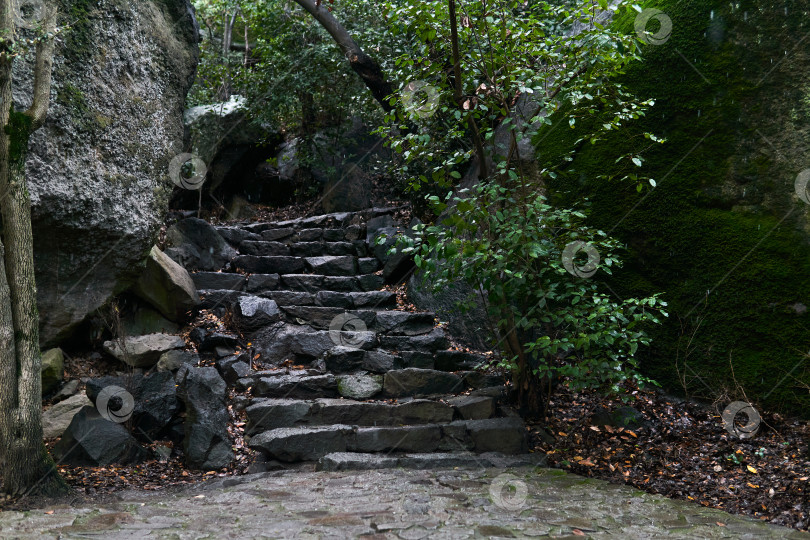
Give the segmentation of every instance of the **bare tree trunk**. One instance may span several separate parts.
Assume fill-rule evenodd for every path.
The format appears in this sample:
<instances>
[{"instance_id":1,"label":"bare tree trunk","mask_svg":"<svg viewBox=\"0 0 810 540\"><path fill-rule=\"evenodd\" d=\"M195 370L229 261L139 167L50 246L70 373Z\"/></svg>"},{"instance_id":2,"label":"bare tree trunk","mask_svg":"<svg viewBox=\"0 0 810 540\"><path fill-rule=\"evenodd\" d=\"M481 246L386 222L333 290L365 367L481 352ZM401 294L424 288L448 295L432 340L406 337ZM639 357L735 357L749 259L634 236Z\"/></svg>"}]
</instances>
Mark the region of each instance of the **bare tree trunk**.
<instances>
[{"instance_id":1,"label":"bare tree trunk","mask_svg":"<svg viewBox=\"0 0 810 540\"><path fill-rule=\"evenodd\" d=\"M30 135L44 123L49 104L54 39L46 39L37 44L33 103L28 111L20 113L13 110L11 60L6 54L0 60L0 94L2 109L0 124L5 127L0 137L0 211L2 216L3 272L0 285L0 350L13 351L12 355L0 357L0 454L3 464L3 490L12 495L33 494L50 495L65 491L67 486L58 475L54 464L44 447L41 420L41 356L39 346L39 320L36 302L30 199L25 179L25 162ZM5 36L13 36L12 0L0 0L0 28ZM47 5L43 27L51 32L55 28L56 10L55 5ZM9 332L13 337L13 345L6 343ZM9 311L11 316L11 325L7 327Z\"/></svg>"},{"instance_id":2,"label":"bare tree trunk","mask_svg":"<svg viewBox=\"0 0 810 540\"><path fill-rule=\"evenodd\" d=\"M393 94L392 86L386 79L379 64L371 57L366 54L354 40L342 24L317 0L294 0L303 8L312 15L333 38L349 61L352 69L360 76L375 99L386 112L391 112L394 108L389 102L387 98Z\"/></svg>"}]
</instances>

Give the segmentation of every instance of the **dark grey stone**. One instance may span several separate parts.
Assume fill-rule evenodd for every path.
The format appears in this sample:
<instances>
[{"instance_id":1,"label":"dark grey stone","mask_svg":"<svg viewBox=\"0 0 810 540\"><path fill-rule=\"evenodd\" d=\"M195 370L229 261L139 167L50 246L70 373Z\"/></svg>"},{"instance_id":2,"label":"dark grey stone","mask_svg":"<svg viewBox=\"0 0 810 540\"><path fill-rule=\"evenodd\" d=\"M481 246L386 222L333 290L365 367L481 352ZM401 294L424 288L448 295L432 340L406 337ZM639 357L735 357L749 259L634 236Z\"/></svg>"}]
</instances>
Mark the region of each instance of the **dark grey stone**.
<instances>
[{"instance_id":1,"label":"dark grey stone","mask_svg":"<svg viewBox=\"0 0 810 540\"><path fill-rule=\"evenodd\" d=\"M234 457L232 446L227 430L229 418L226 399L227 385L214 367L199 368L184 366L177 375L178 394L185 404L186 414L183 446L186 462L189 467L205 470L220 469L230 464Z\"/></svg>"},{"instance_id":2,"label":"dark grey stone","mask_svg":"<svg viewBox=\"0 0 810 540\"><path fill-rule=\"evenodd\" d=\"M113 464L122 465L140 462L147 458L147 452L121 424L109 421L101 416L95 407L85 406L79 412L75 414L60 440L53 449L54 455L63 463L76 466L105 466Z\"/></svg>"}]
</instances>

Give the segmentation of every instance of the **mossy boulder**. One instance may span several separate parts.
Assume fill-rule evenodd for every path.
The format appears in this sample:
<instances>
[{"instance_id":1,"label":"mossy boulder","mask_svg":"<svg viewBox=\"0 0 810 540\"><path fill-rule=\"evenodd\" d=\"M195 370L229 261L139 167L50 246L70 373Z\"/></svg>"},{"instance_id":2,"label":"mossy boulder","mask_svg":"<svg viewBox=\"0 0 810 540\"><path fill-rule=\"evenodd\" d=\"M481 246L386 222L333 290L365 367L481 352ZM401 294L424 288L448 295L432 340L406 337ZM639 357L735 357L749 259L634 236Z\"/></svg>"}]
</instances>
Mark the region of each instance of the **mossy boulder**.
<instances>
[{"instance_id":1,"label":"mossy boulder","mask_svg":"<svg viewBox=\"0 0 810 540\"><path fill-rule=\"evenodd\" d=\"M42 394L46 395L56 390L63 379L64 371L64 354L61 349L57 348L46 351L42 355L41 360Z\"/></svg>"},{"instance_id":2,"label":"mossy boulder","mask_svg":"<svg viewBox=\"0 0 810 540\"><path fill-rule=\"evenodd\" d=\"M626 265L609 280L612 290L624 299L663 291L670 305L668 321L653 330L654 343L642 358L642 369L669 389L708 399L745 394L762 406L806 415L810 397L807 391L808 306L810 302L810 206L797 196L794 185L800 172L810 167L806 152L810 145L810 58L801 41L810 29L806 2L726 2L706 0L660 0L639 5L662 10L672 20L672 36L661 45L642 45L644 60L632 66L621 81L638 98L657 100L646 117L597 145L585 145L570 164L560 159L586 127L540 134L542 162L560 172L551 185L553 196L561 205L591 200L590 221L627 243ZM614 159L624 153L640 154L646 161L640 172L657 180L657 187L636 192L636 184L596 179L607 174L620 177L630 171ZM641 136L646 131L668 139L664 145L652 144ZM632 33L634 21L631 16L613 22ZM658 23L651 22L648 31L656 32Z\"/></svg>"},{"instance_id":3,"label":"mossy boulder","mask_svg":"<svg viewBox=\"0 0 810 540\"><path fill-rule=\"evenodd\" d=\"M169 162L183 150L183 108L197 65L199 32L190 0L112 0L101 3L89 0L59 0L60 24L64 25L54 58L52 96L46 124L31 137L26 169L31 197L37 284L42 343L46 347L60 344L91 314L137 279L163 220L174 184L169 180ZM21 55L14 63L13 106L19 110L29 107L33 93L33 55ZM24 37L33 37L33 31L24 30Z\"/></svg>"}]
</instances>

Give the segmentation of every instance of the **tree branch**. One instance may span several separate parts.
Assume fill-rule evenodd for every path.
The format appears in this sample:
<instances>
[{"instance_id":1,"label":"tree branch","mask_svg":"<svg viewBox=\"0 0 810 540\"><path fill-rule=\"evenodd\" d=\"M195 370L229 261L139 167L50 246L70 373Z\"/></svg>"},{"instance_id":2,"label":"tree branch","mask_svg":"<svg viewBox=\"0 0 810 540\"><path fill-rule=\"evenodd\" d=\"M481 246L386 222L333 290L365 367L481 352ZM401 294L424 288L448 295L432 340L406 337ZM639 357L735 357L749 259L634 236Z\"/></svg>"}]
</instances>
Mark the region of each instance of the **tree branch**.
<instances>
[{"instance_id":1,"label":"tree branch","mask_svg":"<svg viewBox=\"0 0 810 540\"><path fill-rule=\"evenodd\" d=\"M32 118L31 132L36 131L44 124L49 106L53 61L55 45L54 33L56 24L57 8L52 2L44 5L45 12L42 27L44 32L48 34L37 42L33 103L25 114Z\"/></svg>"},{"instance_id":2,"label":"tree branch","mask_svg":"<svg viewBox=\"0 0 810 540\"><path fill-rule=\"evenodd\" d=\"M387 80L378 63L364 52L361 47L357 44L345 28L328 10L315 0L294 0L304 9L328 32L340 48L348 60L353 71L359 75L376 100L386 112L391 112L393 108L388 101L388 97L393 94L392 86Z\"/></svg>"}]
</instances>

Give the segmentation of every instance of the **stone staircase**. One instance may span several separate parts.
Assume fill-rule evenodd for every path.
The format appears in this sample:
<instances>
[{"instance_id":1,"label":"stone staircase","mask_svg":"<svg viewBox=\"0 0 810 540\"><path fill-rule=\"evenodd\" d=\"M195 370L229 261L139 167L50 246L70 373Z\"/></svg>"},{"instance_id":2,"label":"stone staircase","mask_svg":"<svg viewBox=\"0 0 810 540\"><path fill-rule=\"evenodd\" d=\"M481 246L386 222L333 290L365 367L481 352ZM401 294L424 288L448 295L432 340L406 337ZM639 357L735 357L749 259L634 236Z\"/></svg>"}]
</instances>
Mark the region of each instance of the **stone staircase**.
<instances>
[{"instance_id":1,"label":"stone staircase","mask_svg":"<svg viewBox=\"0 0 810 540\"><path fill-rule=\"evenodd\" d=\"M450 343L434 314L398 310L396 294L384 285L385 250L373 245L375 229L366 225L392 213L397 209L373 209L360 212L333 214L282 222L216 227L217 232L238 252L222 272L198 272L191 275L202 298L201 307L221 313L241 335L249 351L241 358L222 359L218 365L230 384L252 396L246 406L248 443L268 462L314 462L323 470L361 469L398 467L503 466L537 462L528 452L526 429L521 419L504 405L504 378L475 369L486 363L485 356L450 349ZM250 358L259 358L264 370L252 370Z\"/></svg>"}]
</instances>

